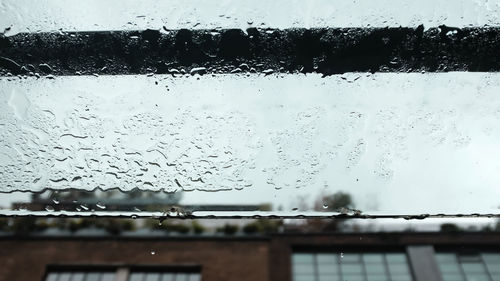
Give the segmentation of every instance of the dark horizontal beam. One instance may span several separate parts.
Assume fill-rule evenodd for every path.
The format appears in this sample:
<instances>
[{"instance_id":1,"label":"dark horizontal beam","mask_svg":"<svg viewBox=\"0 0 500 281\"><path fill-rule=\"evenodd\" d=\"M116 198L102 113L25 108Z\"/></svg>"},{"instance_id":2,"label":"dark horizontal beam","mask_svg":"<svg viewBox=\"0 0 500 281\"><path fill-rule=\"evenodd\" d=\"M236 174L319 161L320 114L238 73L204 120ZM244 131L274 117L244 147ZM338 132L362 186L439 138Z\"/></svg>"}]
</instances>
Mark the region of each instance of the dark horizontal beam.
<instances>
[{"instance_id":1,"label":"dark horizontal beam","mask_svg":"<svg viewBox=\"0 0 500 281\"><path fill-rule=\"evenodd\" d=\"M417 72L477 71L492 72L500 71L500 28L493 27L460 29L443 26L426 30L421 26L415 28L334 28L273 30L252 28L245 31L237 29L215 30L162 30L90 32L46 33L24 33L9 37L0 37L0 75L16 74L39 75L51 74L56 75L100 74L112 75L129 74L225 73L254 72L273 73L317 72L327 75L348 72Z\"/></svg>"}]
</instances>

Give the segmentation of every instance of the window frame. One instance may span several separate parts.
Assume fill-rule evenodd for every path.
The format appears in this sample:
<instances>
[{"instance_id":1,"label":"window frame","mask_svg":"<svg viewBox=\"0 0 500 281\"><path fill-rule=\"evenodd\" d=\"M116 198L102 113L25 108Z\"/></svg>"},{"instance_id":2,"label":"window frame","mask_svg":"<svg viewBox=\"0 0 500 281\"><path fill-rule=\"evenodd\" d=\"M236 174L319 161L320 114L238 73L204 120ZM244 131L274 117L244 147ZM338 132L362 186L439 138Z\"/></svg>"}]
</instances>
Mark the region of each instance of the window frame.
<instances>
[{"instance_id":1,"label":"window frame","mask_svg":"<svg viewBox=\"0 0 500 281\"><path fill-rule=\"evenodd\" d=\"M198 274L201 281L202 277L202 266L197 264L89 264L80 263L76 264L51 264L47 265L42 280L46 281L50 273L69 273L82 272L86 273L91 272L111 272L115 273L115 281L129 281L131 274L135 272L148 273L172 273L176 274L180 273L189 274Z\"/></svg>"}]
</instances>

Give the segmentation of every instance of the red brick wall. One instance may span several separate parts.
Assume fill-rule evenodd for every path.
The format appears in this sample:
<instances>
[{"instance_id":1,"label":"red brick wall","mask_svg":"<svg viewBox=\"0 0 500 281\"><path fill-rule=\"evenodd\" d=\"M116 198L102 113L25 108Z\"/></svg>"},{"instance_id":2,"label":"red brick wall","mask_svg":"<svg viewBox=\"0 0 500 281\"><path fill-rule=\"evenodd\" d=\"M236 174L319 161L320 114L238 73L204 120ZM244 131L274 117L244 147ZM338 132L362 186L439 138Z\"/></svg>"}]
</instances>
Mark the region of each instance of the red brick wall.
<instances>
[{"instance_id":1,"label":"red brick wall","mask_svg":"<svg viewBox=\"0 0 500 281\"><path fill-rule=\"evenodd\" d=\"M153 265L171 264L180 265L202 265L202 281L260 280L265 281L269 279L268 241L248 241L228 240L179 240L175 241L161 240L95 240L40 240L0 240L0 281L35 281L42 280L47 264L120 264ZM151 254L152 249L156 254Z\"/></svg>"},{"instance_id":2,"label":"red brick wall","mask_svg":"<svg viewBox=\"0 0 500 281\"><path fill-rule=\"evenodd\" d=\"M458 249L469 247L500 251L500 233L491 233L458 233L454 234L434 233L386 233L352 234L278 234L267 237L242 238L234 237L217 238L189 237L153 239L148 237L142 238L111 237L91 238L28 238L10 237L0 238L0 281L41 281L47 265L160 265L197 265L202 267L202 281L244 281L248 280L265 281L288 281L292 280L290 259L293 250L308 249L312 250L353 251L364 251L375 250L386 251L392 249L404 251L406 246L423 244ZM153 256L150 251L156 251Z\"/></svg>"}]
</instances>

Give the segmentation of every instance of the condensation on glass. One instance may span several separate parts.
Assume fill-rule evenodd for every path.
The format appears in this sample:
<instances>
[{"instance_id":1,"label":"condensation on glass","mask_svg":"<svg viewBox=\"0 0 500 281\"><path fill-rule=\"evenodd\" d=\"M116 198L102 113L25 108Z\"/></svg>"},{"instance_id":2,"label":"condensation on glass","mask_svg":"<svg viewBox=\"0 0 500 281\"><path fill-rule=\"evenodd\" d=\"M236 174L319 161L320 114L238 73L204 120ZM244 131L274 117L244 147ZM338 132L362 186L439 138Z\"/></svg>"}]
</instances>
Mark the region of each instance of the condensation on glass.
<instances>
[{"instance_id":1,"label":"condensation on glass","mask_svg":"<svg viewBox=\"0 0 500 281\"><path fill-rule=\"evenodd\" d=\"M122 196L120 200L131 202L124 211L141 212L141 200L163 201L170 205L251 205L237 210L261 210L298 215L311 211L340 211L327 198L338 193L351 196L340 213L376 215L466 214L499 215L500 132L497 125L500 118L499 77L497 73L349 73L324 77L316 74L280 74L278 69L269 69L260 74L198 75L195 67L191 73L174 77L162 75L131 76L0 77L0 214L8 214L9 209L24 210L23 203L38 202L41 210L53 214L59 209L62 191L81 195L96 190L100 197L83 196L69 200L74 211L98 211L102 214L113 210L115 191L129 193L143 191L140 199ZM34 3L23 1L1 1L0 33L8 37L21 32L88 31L153 29L162 32L184 28L221 30L231 28L245 30L249 28L375 27L422 26L429 28L443 25L461 27L499 26L500 3L496 1L401 1L395 6L389 0L367 1L267 1L227 1L207 6L201 1L148 1L136 6L135 1L76 2L66 6L57 0L47 0ZM54 193L47 198L22 192L41 192L47 190ZM182 209L172 206L169 213L183 213ZM165 211L163 206L152 211Z\"/></svg>"},{"instance_id":2,"label":"condensation on glass","mask_svg":"<svg viewBox=\"0 0 500 281\"><path fill-rule=\"evenodd\" d=\"M182 28L197 29L206 28L210 29L233 28L245 29L250 27L265 28L361 27L416 26L422 24L426 27L444 25L458 27L493 25L499 25L498 17L500 6L499 1L483 0L424 0L417 2L409 0L400 0L396 6L391 0L361 1L350 0L344 1L313 0L305 2L296 0L267 1L263 0L226 1L208 4L204 1L196 0L156 1L148 0L139 5L134 1L126 0L73 2L70 6L64 0L46 0L33 2L28 0L3 0L0 6L0 12L4 15L0 19L0 31L6 29L6 34L11 35L22 32L59 31L124 30L157 29L163 26L167 29L178 29Z\"/></svg>"},{"instance_id":3,"label":"condensation on glass","mask_svg":"<svg viewBox=\"0 0 500 281\"><path fill-rule=\"evenodd\" d=\"M465 73L431 74L360 74L323 77L316 75L297 75L253 76L235 75L175 77L157 76L59 77L55 80L4 78L0 79L0 167L2 192L80 189L89 191L96 189L130 191L134 189L153 191L184 192L185 198L201 198L209 191L228 191L220 194L208 194L206 199L228 203L270 203L274 206L300 204L300 200L313 202L318 195L343 191L352 195L358 209L365 211L397 213L497 212L499 193L498 161L500 132L498 128L500 100L497 95L500 83L498 74ZM301 211L313 210L311 205Z\"/></svg>"}]
</instances>

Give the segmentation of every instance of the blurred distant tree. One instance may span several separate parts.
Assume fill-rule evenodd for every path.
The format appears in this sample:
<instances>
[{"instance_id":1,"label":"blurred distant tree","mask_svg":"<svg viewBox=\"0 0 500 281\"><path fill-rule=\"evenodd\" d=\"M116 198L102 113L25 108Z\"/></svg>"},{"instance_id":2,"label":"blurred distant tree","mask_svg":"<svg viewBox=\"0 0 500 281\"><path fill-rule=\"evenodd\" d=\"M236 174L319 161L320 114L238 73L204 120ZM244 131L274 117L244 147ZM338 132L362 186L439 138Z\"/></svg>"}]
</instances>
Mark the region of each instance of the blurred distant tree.
<instances>
[{"instance_id":1,"label":"blurred distant tree","mask_svg":"<svg viewBox=\"0 0 500 281\"><path fill-rule=\"evenodd\" d=\"M20 218L15 218L13 221L12 227L12 231L17 234L25 235L35 231L37 230L36 222L36 218L34 217L18 217Z\"/></svg>"},{"instance_id":2,"label":"blurred distant tree","mask_svg":"<svg viewBox=\"0 0 500 281\"><path fill-rule=\"evenodd\" d=\"M189 232L190 232L191 228L189 225L184 224L184 221L175 219L165 220L160 223L157 219L150 219L146 221L146 227L150 228L154 230L162 230L168 232L182 233L185 234Z\"/></svg>"},{"instance_id":3,"label":"blurred distant tree","mask_svg":"<svg viewBox=\"0 0 500 281\"><path fill-rule=\"evenodd\" d=\"M9 226L9 220L6 218L0 218L0 231L4 231L8 230Z\"/></svg>"},{"instance_id":4,"label":"blurred distant tree","mask_svg":"<svg viewBox=\"0 0 500 281\"><path fill-rule=\"evenodd\" d=\"M486 232L490 232L494 231L491 226L491 225L488 224L488 225L483 226L481 229L481 231Z\"/></svg>"},{"instance_id":5,"label":"blurred distant tree","mask_svg":"<svg viewBox=\"0 0 500 281\"><path fill-rule=\"evenodd\" d=\"M350 210L353 210L354 206L352 196L348 193L342 192L340 191L333 194L323 194L319 195L315 201L314 208L315 211L331 211L344 213ZM305 224L301 226L301 231L310 232L334 232L339 231L344 224L345 219L341 218L330 218L326 219L311 219L305 220Z\"/></svg>"},{"instance_id":6,"label":"blurred distant tree","mask_svg":"<svg viewBox=\"0 0 500 281\"><path fill-rule=\"evenodd\" d=\"M354 208L353 200L350 194L340 191L330 195L323 194L316 200L314 208L317 211L341 211L344 209L350 209Z\"/></svg>"},{"instance_id":7,"label":"blurred distant tree","mask_svg":"<svg viewBox=\"0 0 500 281\"><path fill-rule=\"evenodd\" d=\"M444 223L440 225L440 231L443 232L459 232L463 230L460 227L453 223Z\"/></svg>"},{"instance_id":8,"label":"blurred distant tree","mask_svg":"<svg viewBox=\"0 0 500 281\"><path fill-rule=\"evenodd\" d=\"M220 227L216 229L216 232L221 233L223 233L227 235L234 235L239 230L239 226L237 225L230 224L226 224L222 227Z\"/></svg>"},{"instance_id":9,"label":"blurred distant tree","mask_svg":"<svg viewBox=\"0 0 500 281\"><path fill-rule=\"evenodd\" d=\"M260 219L249 223L245 225L242 229L244 233L249 234L257 234L255 233L265 234L278 232L280 228L283 224L283 220L279 219Z\"/></svg>"},{"instance_id":10,"label":"blurred distant tree","mask_svg":"<svg viewBox=\"0 0 500 281\"><path fill-rule=\"evenodd\" d=\"M257 223L253 222L244 226L243 229L242 229L245 234L254 234L259 232L260 230L259 225Z\"/></svg>"},{"instance_id":11,"label":"blurred distant tree","mask_svg":"<svg viewBox=\"0 0 500 281\"><path fill-rule=\"evenodd\" d=\"M204 226L197 221L195 220L193 220L191 224L192 229L195 234L202 234L206 230Z\"/></svg>"},{"instance_id":12,"label":"blurred distant tree","mask_svg":"<svg viewBox=\"0 0 500 281\"><path fill-rule=\"evenodd\" d=\"M137 188L136 188L132 190L127 193L127 197L132 198L137 198L141 197L144 191L141 190Z\"/></svg>"},{"instance_id":13,"label":"blurred distant tree","mask_svg":"<svg viewBox=\"0 0 500 281\"><path fill-rule=\"evenodd\" d=\"M268 203L264 203L259 205L259 210L262 211L272 211L273 207L272 209L272 204Z\"/></svg>"}]
</instances>

